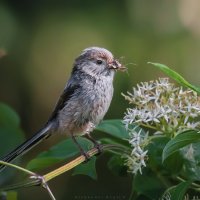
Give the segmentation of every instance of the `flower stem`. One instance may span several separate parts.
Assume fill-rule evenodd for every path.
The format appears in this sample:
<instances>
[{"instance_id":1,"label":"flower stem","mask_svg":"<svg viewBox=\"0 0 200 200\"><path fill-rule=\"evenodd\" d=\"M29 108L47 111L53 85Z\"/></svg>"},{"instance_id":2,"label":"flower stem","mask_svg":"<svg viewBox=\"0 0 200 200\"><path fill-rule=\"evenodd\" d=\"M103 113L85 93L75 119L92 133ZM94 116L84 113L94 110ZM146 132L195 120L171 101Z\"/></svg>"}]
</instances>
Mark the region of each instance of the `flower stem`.
<instances>
[{"instance_id":1,"label":"flower stem","mask_svg":"<svg viewBox=\"0 0 200 200\"><path fill-rule=\"evenodd\" d=\"M44 175L43 176L43 177L45 181L46 182L47 182L52 179L66 172L80 164L84 162L85 160L86 162L86 159L84 155L82 155L80 156L68 163L48 173ZM114 149L123 150L121 146L117 145L113 145L115 144L111 145L104 145L102 146L103 150L109 149L107 150ZM99 153L99 150L97 148L93 148L87 152L87 156L88 154L90 158L91 157Z\"/></svg>"},{"instance_id":2,"label":"flower stem","mask_svg":"<svg viewBox=\"0 0 200 200\"><path fill-rule=\"evenodd\" d=\"M0 160L0 164L5 165L10 167L15 168L26 173L30 175L33 175L34 177L35 173L26 169L19 166L15 165L11 163L5 162Z\"/></svg>"},{"instance_id":3,"label":"flower stem","mask_svg":"<svg viewBox=\"0 0 200 200\"><path fill-rule=\"evenodd\" d=\"M85 156L82 155L80 156L68 163L48 173L43 176L44 180L47 182L52 179L68 171L76 166L80 164L86 160ZM91 157L97 154L98 153L98 149L94 148L90 150L86 153Z\"/></svg>"}]
</instances>

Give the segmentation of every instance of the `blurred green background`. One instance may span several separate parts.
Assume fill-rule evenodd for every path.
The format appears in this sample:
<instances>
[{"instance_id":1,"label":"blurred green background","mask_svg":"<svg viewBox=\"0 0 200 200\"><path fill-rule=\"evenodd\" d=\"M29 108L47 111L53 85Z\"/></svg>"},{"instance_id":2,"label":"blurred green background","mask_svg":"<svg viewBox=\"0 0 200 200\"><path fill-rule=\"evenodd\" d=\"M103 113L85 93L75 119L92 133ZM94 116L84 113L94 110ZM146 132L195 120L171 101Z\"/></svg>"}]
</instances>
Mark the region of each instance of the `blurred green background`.
<instances>
[{"instance_id":1,"label":"blurred green background","mask_svg":"<svg viewBox=\"0 0 200 200\"><path fill-rule=\"evenodd\" d=\"M199 85L200 61L200 0L178 0L174 1L156 0L92 0L57 0L32 1L28 0L17 1L7 0L0 0L0 101L12 106L20 115L22 127L28 137L38 130L47 119L64 87L66 81L70 74L74 58L79 55L82 49L91 46L98 46L107 48L128 67L128 73L117 73L114 84L115 92L112 104L105 118L122 118L128 104L124 100L120 93L131 89L136 83L153 79L164 75L147 63L149 61L163 63L173 68L194 84ZM52 181L50 185L58 199L85 199L94 194L103 200L106 195L110 195L110 199L121 195L121 198L127 199L131 189L131 177L117 177L107 170L106 166L107 156L101 156L97 163L97 169L99 180L95 182L88 177L78 176L73 177L68 173ZM47 194L41 189L37 188L20 190L20 199L35 199L36 195L38 200L47 198ZM49 147L53 143L50 139L24 157L27 161L38 152Z\"/></svg>"}]
</instances>

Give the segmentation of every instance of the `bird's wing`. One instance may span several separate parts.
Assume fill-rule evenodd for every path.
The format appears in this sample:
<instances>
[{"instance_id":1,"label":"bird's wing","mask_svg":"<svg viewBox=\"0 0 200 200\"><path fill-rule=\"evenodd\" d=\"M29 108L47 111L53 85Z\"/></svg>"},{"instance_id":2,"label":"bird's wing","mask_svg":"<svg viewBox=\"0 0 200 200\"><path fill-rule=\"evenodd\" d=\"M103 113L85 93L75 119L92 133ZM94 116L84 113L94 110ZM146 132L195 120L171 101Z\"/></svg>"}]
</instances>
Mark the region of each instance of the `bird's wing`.
<instances>
[{"instance_id":1,"label":"bird's wing","mask_svg":"<svg viewBox=\"0 0 200 200\"><path fill-rule=\"evenodd\" d=\"M78 83L76 84L68 84L66 88L64 90L57 102L53 112L52 113L48 121L51 121L56 118L58 113L67 103L70 99L75 93L79 88L80 90L80 84Z\"/></svg>"}]
</instances>

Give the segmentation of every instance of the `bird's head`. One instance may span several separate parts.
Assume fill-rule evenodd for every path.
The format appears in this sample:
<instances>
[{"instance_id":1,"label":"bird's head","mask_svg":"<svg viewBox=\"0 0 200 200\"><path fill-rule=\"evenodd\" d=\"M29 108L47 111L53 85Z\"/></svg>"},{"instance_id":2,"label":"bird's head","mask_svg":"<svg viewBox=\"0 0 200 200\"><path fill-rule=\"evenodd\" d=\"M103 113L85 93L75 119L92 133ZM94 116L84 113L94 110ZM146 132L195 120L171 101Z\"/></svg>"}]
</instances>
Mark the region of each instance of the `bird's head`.
<instances>
[{"instance_id":1,"label":"bird's head","mask_svg":"<svg viewBox=\"0 0 200 200\"><path fill-rule=\"evenodd\" d=\"M102 76L100 75L106 76L110 76L108 75L114 74L115 71L123 71L126 69L119 61L115 59L111 52L105 49L106 48L95 47L92 47L84 49L80 56L76 58L73 71L81 70L82 71L87 73L91 75L98 76Z\"/></svg>"}]
</instances>

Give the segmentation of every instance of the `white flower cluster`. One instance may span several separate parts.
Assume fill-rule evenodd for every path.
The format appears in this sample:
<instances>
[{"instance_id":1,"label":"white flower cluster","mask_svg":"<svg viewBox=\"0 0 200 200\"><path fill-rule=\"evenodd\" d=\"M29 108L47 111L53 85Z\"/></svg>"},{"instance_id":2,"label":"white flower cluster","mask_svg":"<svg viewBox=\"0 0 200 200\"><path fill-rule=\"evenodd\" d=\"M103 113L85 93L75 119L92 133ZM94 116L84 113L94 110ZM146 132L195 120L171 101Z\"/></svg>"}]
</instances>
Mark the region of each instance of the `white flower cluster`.
<instances>
[{"instance_id":1,"label":"white flower cluster","mask_svg":"<svg viewBox=\"0 0 200 200\"><path fill-rule=\"evenodd\" d=\"M138 129L140 130L138 132L137 129L138 127L133 128L135 129L130 130L130 138L129 142L133 148L133 149L130 156L127 156L127 160L126 164L129 168L129 171L132 173L136 174L139 171L142 175L142 168L143 166L146 167L145 160L147 156L146 157L148 150L144 151L143 148L148 142L148 134L140 134L142 133L142 129Z\"/></svg>"},{"instance_id":2,"label":"white flower cluster","mask_svg":"<svg viewBox=\"0 0 200 200\"><path fill-rule=\"evenodd\" d=\"M132 93L128 92L128 95L124 95L127 100L134 106L128 109L123 121L124 121L126 128L134 122L142 126L154 129L156 132L170 134L172 137L182 131L189 129L195 129L200 127L200 122L195 119L200 116L200 98L197 93L188 89L183 91L182 87L175 87L174 83L169 83L168 78L160 78L159 80L147 82L142 83L138 84L136 88L134 88Z\"/></svg>"},{"instance_id":3,"label":"white flower cluster","mask_svg":"<svg viewBox=\"0 0 200 200\"><path fill-rule=\"evenodd\" d=\"M128 92L128 95L122 95L132 104L132 108L128 108L123 121L127 130L129 131L130 137L129 142L133 148L131 155L127 156L128 158L126 163L132 173L136 174L138 171L142 173L141 169L146 166L145 161L147 157L147 151L145 151L145 147L149 144L150 140L147 133L142 132L141 128L139 132L137 128L132 128L135 123L137 126L149 128L154 130L154 134L165 134L170 137L173 137L181 132L185 130L192 129L198 129L200 126L200 122L197 117L200 117L200 98L197 93L188 89L183 91L182 87L175 87L174 83L169 83L169 80L166 78L160 78L159 80L147 82L143 82L139 84L134 88L132 93Z\"/></svg>"}]
</instances>

